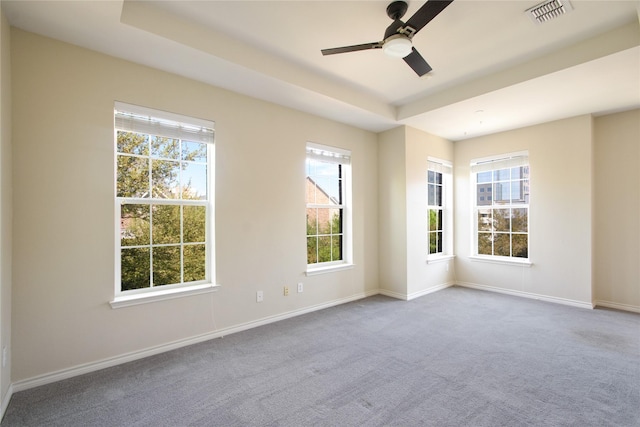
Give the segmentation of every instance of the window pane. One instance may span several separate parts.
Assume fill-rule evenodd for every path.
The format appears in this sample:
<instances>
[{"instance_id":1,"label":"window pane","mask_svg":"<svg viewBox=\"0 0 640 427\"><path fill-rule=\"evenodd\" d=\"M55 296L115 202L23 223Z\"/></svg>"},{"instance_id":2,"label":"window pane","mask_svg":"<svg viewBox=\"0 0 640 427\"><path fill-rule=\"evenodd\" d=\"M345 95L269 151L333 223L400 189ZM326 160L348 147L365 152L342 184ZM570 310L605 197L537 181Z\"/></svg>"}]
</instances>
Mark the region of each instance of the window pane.
<instances>
[{"instance_id":1,"label":"window pane","mask_svg":"<svg viewBox=\"0 0 640 427\"><path fill-rule=\"evenodd\" d=\"M332 209L328 208L317 208L318 234L331 234L331 213Z\"/></svg>"},{"instance_id":2,"label":"window pane","mask_svg":"<svg viewBox=\"0 0 640 427\"><path fill-rule=\"evenodd\" d=\"M440 185L436 185L435 188L435 205L438 206L442 206L442 193L443 187Z\"/></svg>"},{"instance_id":3,"label":"window pane","mask_svg":"<svg viewBox=\"0 0 640 427\"><path fill-rule=\"evenodd\" d=\"M206 230L206 206L183 206L183 242L205 242Z\"/></svg>"},{"instance_id":4,"label":"window pane","mask_svg":"<svg viewBox=\"0 0 640 427\"><path fill-rule=\"evenodd\" d=\"M181 159L190 161L205 162L207 161L207 150L208 146L206 143L202 143L182 140L182 154Z\"/></svg>"},{"instance_id":5,"label":"window pane","mask_svg":"<svg viewBox=\"0 0 640 427\"><path fill-rule=\"evenodd\" d=\"M152 179L153 197L158 198L179 198L179 187L180 163L176 161L154 160L152 162Z\"/></svg>"},{"instance_id":6,"label":"window pane","mask_svg":"<svg viewBox=\"0 0 640 427\"><path fill-rule=\"evenodd\" d=\"M317 257L317 245L318 247L317 237L313 236L314 237L308 237L307 240L307 263L310 264L316 263L318 262Z\"/></svg>"},{"instance_id":7,"label":"window pane","mask_svg":"<svg viewBox=\"0 0 640 427\"><path fill-rule=\"evenodd\" d=\"M179 246L162 246L162 247L153 247L153 280L154 286L157 286L180 283L181 281L180 266L181 262Z\"/></svg>"},{"instance_id":8,"label":"window pane","mask_svg":"<svg viewBox=\"0 0 640 427\"><path fill-rule=\"evenodd\" d=\"M317 250L318 256L318 262L329 262L332 260L331 255L331 236L319 236L318 239L318 246Z\"/></svg>"},{"instance_id":9,"label":"window pane","mask_svg":"<svg viewBox=\"0 0 640 427\"><path fill-rule=\"evenodd\" d=\"M117 158L117 197L133 197L138 198L149 197L149 168L148 159L137 157L118 155Z\"/></svg>"},{"instance_id":10,"label":"window pane","mask_svg":"<svg viewBox=\"0 0 640 427\"><path fill-rule=\"evenodd\" d=\"M120 226L121 246L127 246L150 245L150 205L126 204L121 206Z\"/></svg>"},{"instance_id":11,"label":"window pane","mask_svg":"<svg viewBox=\"0 0 640 427\"><path fill-rule=\"evenodd\" d=\"M157 244L180 243L180 206L170 205L153 205L152 210L152 221L153 225L152 229L152 233L153 244Z\"/></svg>"},{"instance_id":12,"label":"window pane","mask_svg":"<svg viewBox=\"0 0 640 427\"><path fill-rule=\"evenodd\" d=\"M517 204L526 203L525 199L524 190L524 181L511 181L511 191L512 203Z\"/></svg>"},{"instance_id":13,"label":"window pane","mask_svg":"<svg viewBox=\"0 0 640 427\"><path fill-rule=\"evenodd\" d=\"M431 184L428 184L428 205L431 206L435 206L435 199L436 201L435 192L435 185Z\"/></svg>"},{"instance_id":14,"label":"window pane","mask_svg":"<svg viewBox=\"0 0 640 427\"><path fill-rule=\"evenodd\" d=\"M429 254L432 254L437 253L437 245L438 247L437 241L437 237L438 237L436 232L432 232L430 233L429 234Z\"/></svg>"},{"instance_id":15,"label":"window pane","mask_svg":"<svg viewBox=\"0 0 640 427\"><path fill-rule=\"evenodd\" d=\"M436 228L433 230L442 231L443 229L443 211L441 210L437 210L436 213Z\"/></svg>"},{"instance_id":16,"label":"window pane","mask_svg":"<svg viewBox=\"0 0 640 427\"><path fill-rule=\"evenodd\" d=\"M492 171L494 172L494 181L506 181L510 180L510 169L501 169L499 170Z\"/></svg>"},{"instance_id":17,"label":"window pane","mask_svg":"<svg viewBox=\"0 0 640 427\"><path fill-rule=\"evenodd\" d=\"M486 172L481 172L477 173L477 183L488 183L492 181L492 174L491 170Z\"/></svg>"},{"instance_id":18,"label":"window pane","mask_svg":"<svg viewBox=\"0 0 640 427\"><path fill-rule=\"evenodd\" d=\"M201 200L207 200L207 164L187 163L183 163L182 180L182 199Z\"/></svg>"},{"instance_id":19,"label":"window pane","mask_svg":"<svg viewBox=\"0 0 640 427\"><path fill-rule=\"evenodd\" d=\"M341 209L330 209L329 212L330 212L331 224L331 233L333 234L337 234L342 233L342 214Z\"/></svg>"},{"instance_id":20,"label":"window pane","mask_svg":"<svg viewBox=\"0 0 640 427\"><path fill-rule=\"evenodd\" d=\"M184 270L184 282L189 282L205 280L206 276L205 266L206 264L206 253L205 244L200 245L187 245L183 247Z\"/></svg>"},{"instance_id":21,"label":"window pane","mask_svg":"<svg viewBox=\"0 0 640 427\"><path fill-rule=\"evenodd\" d=\"M429 170L428 173L428 183L435 183L435 172Z\"/></svg>"},{"instance_id":22,"label":"window pane","mask_svg":"<svg viewBox=\"0 0 640 427\"><path fill-rule=\"evenodd\" d=\"M522 179L523 177L523 167L513 167L515 168L511 168L511 180L515 180Z\"/></svg>"},{"instance_id":23,"label":"window pane","mask_svg":"<svg viewBox=\"0 0 640 427\"><path fill-rule=\"evenodd\" d=\"M128 248L126 249L121 249L121 287L123 291L150 287L150 248Z\"/></svg>"},{"instance_id":24,"label":"window pane","mask_svg":"<svg viewBox=\"0 0 640 427\"><path fill-rule=\"evenodd\" d=\"M341 184L340 165L331 163L316 161L311 161L309 176L316 184L316 198L315 203L324 204L336 204L340 203L341 197L340 192Z\"/></svg>"},{"instance_id":25,"label":"window pane","mask_svg":"<svg viewBox=\"0 0 640 427\"><path fill-rule=\"evenodd\" d=\"M341 181L337 176L331 177L326 180L326 187L322 189L328 194L329 198L329 203L334 204L341 204L341 196L340 191Z\"/></svg>"},{"instance_id":26,"label":"window pane","mask_svg":"<svg viewBox=\"0 0 640 427\"><path fill-rule=\"evenodd\" d=\"M117 131L117 151L120 153L132 154L148 156L149 152L148 136L149 135L123 131Z\"/></svg>"},{"instance_id":27,"label":"window pane","mask_svg":"<svg viewBox=\"0 0 640 427\"><path fill-rule=\"evenodd\" d=\"M443 232L431 232L433 233L429 233L429 254L433 254L442 253L443 236Z\"/></svg>"},{"instance_id":28,"label":"window pane","mask_svg":"<svg viewBox=\"0 0 640 427\"><path fill-rule=\"evenodd\" d=\"M510 202L510 185L509 181L504 183L494 183L493 198L495 204L505 204Z\"/></svg>"},{"instance_id":29,"label":"window pane","mask_svg":"<svg viewBox=\"0 0 640 427\"><path fill-rule=\"evenodd\" d=\"M435 173L435 183L439 185L442 185L442 173L436 172Z\"/></svg>"},{"instance_id":30,"label":"window pane","mask_svg":"<svg viewBox=\"0 0 640 427\"><path fill-rule=\"evenodd\" d=\"M512 232L528 232L528 208L516 208L512 210Z\"/></svg>"},{"instance_id":31,"label":"window pane","mask_svg":"<svg viewBox=\"0 0 640 427\"><path fill-rule=\"evenodd\" d=\"M510 234L506 233L495 233L494 236L494 255L499 256L505 256L509 257L511 255L510 248Z\"/></svg>"},{"instance_id":32,"label":"window pane","mask_svg":"<svg viewBox=\"0 0 640 427\"><path fill-rule=\"evenodd\" d=\"M342 260L342 236L340 235L334 235L331 237L332 243L332 251L331 256L332 256L331 260L334 261Z\"/></svg>"},{"instance_id":33,"label":"window pane","mask_svg":"<svg viewBox=\"0 0 640 427\"><path fill-rule=\"evenodd\" d=\"M318 222L317 224L318 213L316 208L307 208L307 235L317 235L318 233Z\"/></svg>"},{"instance_id":34,"label":"window pane","mask_svg":"<svg viewBox=\"0 0 640 427\"><path fill-rule=\"evenodd\" d=\"M511 227L510 226L510 209L493 209L493 223L496 231L505 232L509 232Z\"/></svg>"},{"instance_id":35,"label":"window pane","mask_svg":"<svg viewBox=\"0 0 640 427\"><path fill-rule=\"evenodd\" d=\"M442 211L440 210L432 209L428 211L428 231L438 231L442 230Z\"/></svg>"},{"instance_id":36,"label":"window pane","mask_svg":"<svg viewBox=\"0 0 640 427\"><path fill-rule=\"evenodd\" d=\"M179 140L177 139L155 136L151 137L151 156L154 157L170 159L179 159Z\"/></svg>"},{"instance_id":37,"label":"window pane","mask_svg":"<svg viewBox=\"0 0 640 427\"><path fill-rule=\"evenodd\" d=\"M485 197L486 192L487 193L491 194L490 190L492 184L488 183L489 184L478 184L476 191L476 206L484 206L491 205L491 197Z\"/></svg>"},{"instance_id":38,"label":"window pane","mask_svg":"<svg viewBox=\"0 0 640 427\"><path fill-rule=\"evenodd\" d=\"M492 255L492 244L491 233L478 233L478 254L483 255Z\"/></svg>"},{"instance_id":39,"label":"window pane","mask_svg":"<svg viewBox=\"0 0 640 427\"><path fill-rule=\"evenodd\" d=\"M492 209L479 209L478 212L478 226L477 224L478 231L492 231L493 220L492 215Z\"/></svg>"},{"instance_id":40,"label":"window pane","mask_svg":"<svg viewBox=\"0 0 640 427\"><path fill-rule=\"evenodd\" d=\"M524 234L512 234L513 248L513 257L528 258L528 235Z\"/></svg>"}]
</instances>

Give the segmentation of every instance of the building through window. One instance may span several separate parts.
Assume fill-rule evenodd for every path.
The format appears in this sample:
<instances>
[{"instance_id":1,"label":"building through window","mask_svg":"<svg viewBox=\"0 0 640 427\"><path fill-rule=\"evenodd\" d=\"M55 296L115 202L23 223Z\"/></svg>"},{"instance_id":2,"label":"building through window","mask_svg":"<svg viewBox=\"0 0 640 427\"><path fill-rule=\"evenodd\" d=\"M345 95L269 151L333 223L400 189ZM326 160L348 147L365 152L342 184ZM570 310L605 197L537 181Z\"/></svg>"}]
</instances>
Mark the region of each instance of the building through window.
<instances>
[{"instance_id":1,"label":"building through window","mask_svg":"<svg viewBox=\"0 0 640 427\"><path fill-rule=\"evenodd\" d=\"M212 241L211 222L213 191L211 183L213 146L213 122L189 118L168 113L120 103L116 103L115 113L116 189L115 202L119 219L117 227L117 293L141 293L161 287L167 288L211 282L211 261Z\"/></svg>"}]
</instances>

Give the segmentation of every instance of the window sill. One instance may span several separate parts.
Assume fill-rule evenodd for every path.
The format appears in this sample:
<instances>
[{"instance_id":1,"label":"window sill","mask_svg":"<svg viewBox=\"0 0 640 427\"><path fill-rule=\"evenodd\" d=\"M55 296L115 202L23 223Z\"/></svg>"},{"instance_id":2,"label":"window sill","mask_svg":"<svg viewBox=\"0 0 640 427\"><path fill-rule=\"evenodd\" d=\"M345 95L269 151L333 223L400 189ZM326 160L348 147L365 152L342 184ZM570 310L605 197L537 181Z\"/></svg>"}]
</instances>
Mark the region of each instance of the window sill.
<instances>
[{"instance_id":1,"label":"window sill","mask_svg":"<svg viewBox=\"0 0 640 427\"><path fill-rule=\"evenodd\" d=\"M455 255L438 255L436 256L432 256L427 258L426 263L429 264L447 261L451 260L455 258Z\"/></svg>"},{"instance_id":2,"label":"window sill","mask_svg":"<svg viewBox=\"0 0 640 427\"><path fill-rule=\"evenodd\" d=\"M497 264L506 265L517 266L529 268L534 264L530 260L526 259L519 260L515 259L503 258L479 256L470 256L469 259L475 262L481 262Z\"/></svg>"},{"instance_id":3,"label":"window sill","mask_svg":"<svg viewBox=\"0 0 640 427\"><path fill-rule=\"evenodd\" d=\"M348 263L344 263L346 264L342 264L327 266L310 268L305 272L306 276L310 276L328 273L344 270L350 269L354 267L354 264Z\"/></svg>"},{"instance_id":4,"label":"window sill","mask_svg":"<svg viewBox=\"0 0 640 427\"><path fill-rule=\"evenodd\" d=\"M202 284L187 287L175 288L167 290L162 290L131 295L119 296L110 301L110 305L114 309L149 303L165 300L208 293L217 291L220 285L208 284Z\"/></svg>"}]
</instances>

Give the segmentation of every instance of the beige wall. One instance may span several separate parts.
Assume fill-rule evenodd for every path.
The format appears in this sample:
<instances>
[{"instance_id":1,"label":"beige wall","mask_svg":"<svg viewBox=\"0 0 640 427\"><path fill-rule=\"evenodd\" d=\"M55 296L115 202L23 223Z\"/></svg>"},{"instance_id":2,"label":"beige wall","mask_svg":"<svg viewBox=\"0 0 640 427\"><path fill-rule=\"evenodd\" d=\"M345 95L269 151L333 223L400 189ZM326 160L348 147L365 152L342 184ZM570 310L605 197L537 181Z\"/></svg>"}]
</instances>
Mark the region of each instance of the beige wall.
<instances>
[{"instance_id":1,"label":"beige wall","mask_svg":"<svg viewBox=\"0 0 640 427\"><path fill-rule=\"evenodd\" d=\"M429 156L449 161L453 161L453 143L449 141L407 126L401 126L378 135L379 153L379 211L380 219L379 268L381 293L403 299L409 299L422 295L445 285L453 284L453 269L448 267L451 261L427 264L426 259L428 249L426 223L427 214L426 185L427 161Z\"/></svg>"},{"instance_id":2,"label":"beige wall","mask_svg":"<svg viewBox=\"0 0 640 427\"><path fill-rule=\"evenodd\" d=\"M379 160L378 165L378 177L379 253L379 270L380 288L383 293L399 298L406 298L407 290L407 265L406 216L407 202L405 189L407 185L406 179L405 150L406 127L401 126L379 134L378 141Z\"/></svg>"},{"instance_id":3,"label":"beige wall","mask_svg":"<svg viewBox=\"0 0 640 427\"><path fill-rule=\"evenodd\" d=\"M10 27L0 8L0 237L0 355L0 397L2 406L8 404L7 393L11 383L11 318L12 260L12 161L11 138L12 131L11 120L11 72L10 49ZM7 358L5 366L2 366L2 350L7 349Z\"/></svg>"},{"instance_id":4,"label":"beige wall","mask_svg":"<svg viewBox=\"0 0 640 427\"><path fill-rule=\"evenodd\" d=\"M13 70L14 217L13 380L19 381L128 354L255 321L376 292L378 287L377 140L373 133L267 103L12 28ZM222 287L218 292L117 309L107 304L114 297L114 195L113 108L115 100L216 121L216 280ZM351 149L353 170L353 219L354 269L306 277L304 178L305 143L309 141ZM282 291L286 284L293 291L297 282L304 282L304 293L291 292L285 297ZM264 303L255 303L255 291L264 290Z\"/></svg>"},{"instance_id":5,"label":"beige wall","mask_svg":"<svg viewBox=\"0 0 640 427\"><path fill-rule=\"evenodd\" d=\"M638 111L596 118L583 116L454 143L405 126L378 135L14 29L2 17L2 65L0 173L2 243L0 247L0 343L12 346L13 367L0 370L3 394L10 384L128 355L223 330L382 291L395 297L409 298L454 281L484 288L587 306L591 304L593 284L597 299L631 309L640 307L638 254L640 219L638 204L639 174L633 163L613 193L606 184L621 173L618 161L638 161ZM116 100L216 121L216 255L218 292L114 310L108 304L114 294L113 104ZM475 158L523 150L530 151L532 196L530 249L533 266L528 268L473 262L467 258L471 252L469 161ZM309 141L352 150L354 269L306 277L304 181L305 142ZM426 218L424 174L428 155L454 162L455 192L455 267L446 271L446 263L426 264ZM283 285L293 290L297 281L305 284L304 292L282 296ZM265 302L256 304L255 291L265 291ZM625 252L616 251L622 238ZM9 45L14 55L10 64Z\"/></svg>"},{"instance_id":6,"label":"beige wall","mask_svg":"<svg viewBox=\"0 0 640 427\"><path fill-rule=\"evenodd\" d=\"M545 299L579 305L590 306L592 302L592 172L592 121L590 116L580 116L507 132L455 142L455 178L456 212L455 216L456 280L461 283L527 296L541 296ZM473 261L469 257L472 253L472 199L469 164L472 159L498 155L528 149L531 169L531 187L529 253L533 264L530 268Z\"/></svg>"},{"instance_id":7,"label":"beige wall","mask_svg":"<svg viewBox=\"0 0 640 427\"><path fill-rule=\"evenodd\" d=\"M597 304L640 311L640 113L640 109L595 118L595 192L594 281L595 299Z\"/></svg>"},{"instance_id":8,"label":"beige wall","mask_svg":"<svg viewBox=\"0 0 640 427\"><path fill-rule=\"evenodd\" d=\"M407 293L410 297L419 295L447 284L452 284L454 278L453 274L452 261L446 261L427 264L426 259L428 251L427 230L427 189L426 185L428 157L433 157L453 163L453 143L444 139L407 126L406 133L406 177L407 221L406 237L407 241L407 267L408 271L407 288Z\"/></svg>"}]
</instances>

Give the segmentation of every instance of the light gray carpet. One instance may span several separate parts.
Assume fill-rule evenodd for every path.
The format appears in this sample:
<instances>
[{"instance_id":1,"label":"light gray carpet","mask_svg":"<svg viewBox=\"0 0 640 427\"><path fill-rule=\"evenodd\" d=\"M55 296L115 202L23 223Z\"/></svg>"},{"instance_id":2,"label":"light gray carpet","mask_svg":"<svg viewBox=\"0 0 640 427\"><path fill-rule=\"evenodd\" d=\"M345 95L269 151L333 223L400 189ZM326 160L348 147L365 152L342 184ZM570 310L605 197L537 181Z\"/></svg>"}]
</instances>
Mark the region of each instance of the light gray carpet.
<instances>
[{"instance_id":1,"label":"light gray carpet","mask_svg":"<svg viewBox=\"0 0 640 427\"><path fill-rule=\"evenodd\" d=\"M640 315L601 309L589 310L455 287L408 302L377 296L317 312L56 383L14 394L1 426L444 426L640 426Z\"/></svg>"}]
</instances>

